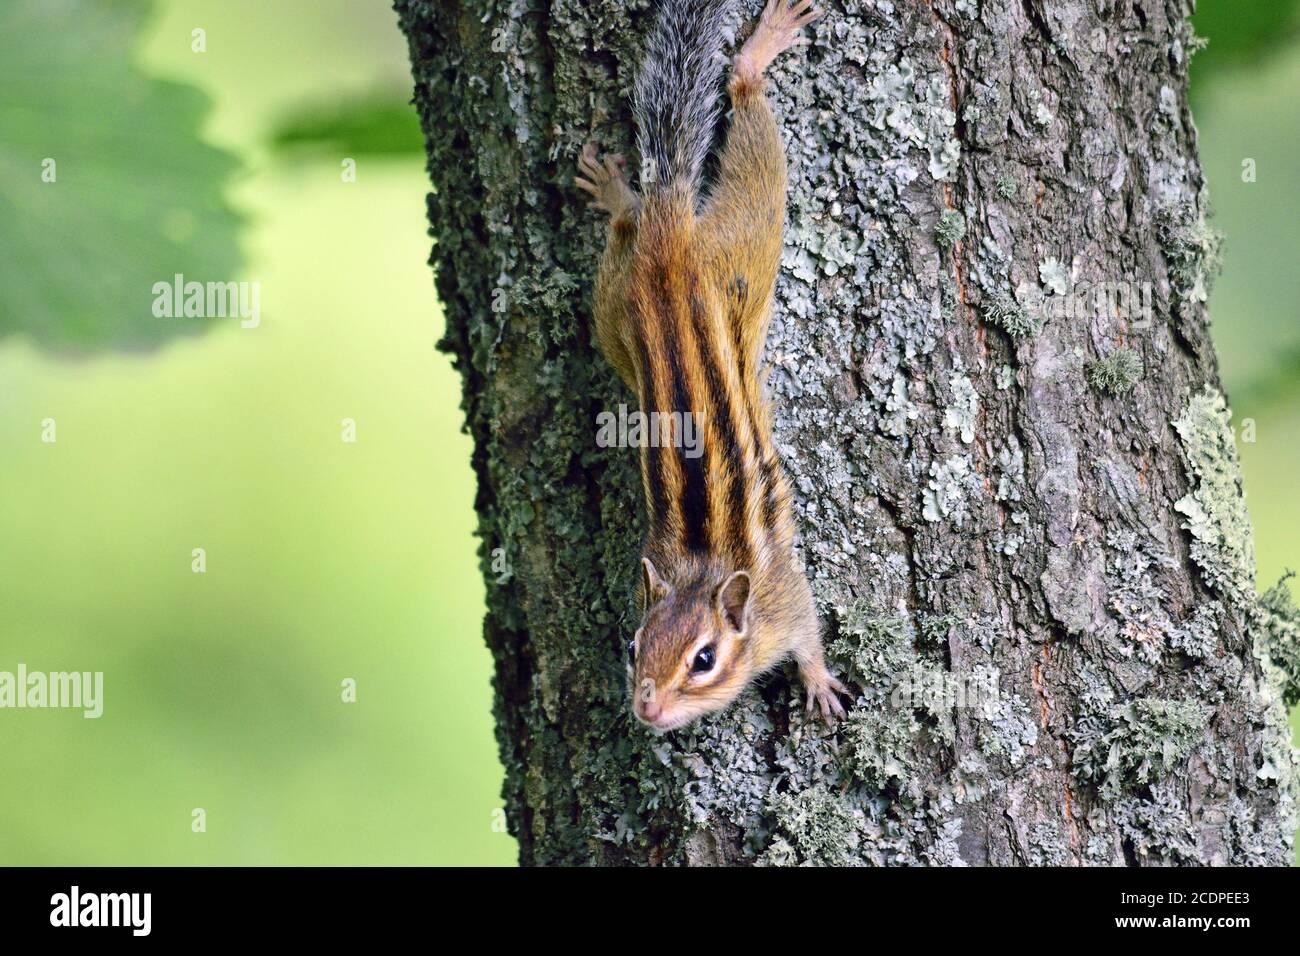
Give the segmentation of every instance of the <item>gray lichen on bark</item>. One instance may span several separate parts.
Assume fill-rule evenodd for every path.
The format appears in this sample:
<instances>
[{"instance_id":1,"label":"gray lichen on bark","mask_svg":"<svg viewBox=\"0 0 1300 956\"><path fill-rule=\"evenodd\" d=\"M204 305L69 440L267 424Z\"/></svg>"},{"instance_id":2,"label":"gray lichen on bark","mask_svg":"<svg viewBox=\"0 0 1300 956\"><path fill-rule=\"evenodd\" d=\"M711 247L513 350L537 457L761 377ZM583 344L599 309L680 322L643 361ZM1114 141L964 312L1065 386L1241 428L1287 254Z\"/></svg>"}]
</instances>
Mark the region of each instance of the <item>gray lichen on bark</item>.
<instances>
[{"instance_id":1,"label":"gray lichen on bark","mask_svg":"<svg viewBox=\"0 0 1300 956\"><path fill-rule=\"evenodd\" d=\"M791 184L783 268L767 352L779 447L796 491L802 555L826 619L829 654L861 696L835 734L803 719L792 674L778 671L724 714L660 738L628 719L621 653L633 621L633 576L643 529L635 451L595 447L595 413L632 400L591 346L589 289L604 231L569 185L573 159L587 138L632 153L627 99L651 10L634 0L397 0L429 151L433 261L475 451L480 528L507 814L524 862L848 864L1275 863L1290 861L1296 772L1283 705L1285 612L1259 608L1235 460L1204 308L1216 253L1187 101L1187 0L843 0L831 3L804 53L779 62L769 90L788 145ZM1053 318L1039 264L1054 258L1073 282L1151 281L1154 322L1113 314ZM1146 373L1115 397L1088 387L1087 367L1120 346L1136 352ZM491 569L495 548L510 564L508 581Z\"/></svg>"}]
</instances>

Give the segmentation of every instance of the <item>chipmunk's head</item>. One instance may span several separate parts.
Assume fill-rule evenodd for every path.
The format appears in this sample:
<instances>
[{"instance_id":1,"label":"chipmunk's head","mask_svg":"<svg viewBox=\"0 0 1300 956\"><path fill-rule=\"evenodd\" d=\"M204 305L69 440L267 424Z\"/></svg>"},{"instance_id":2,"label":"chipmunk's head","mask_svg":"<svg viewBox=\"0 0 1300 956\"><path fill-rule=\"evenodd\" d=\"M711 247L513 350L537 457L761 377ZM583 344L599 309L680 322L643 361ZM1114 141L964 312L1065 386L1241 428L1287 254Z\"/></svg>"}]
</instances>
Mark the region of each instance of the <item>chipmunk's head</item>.
<instances>
[{"instance_id":1,"label":"chipmunk's head","mask_svg":"<svg viewBox=\"0 0 1300 956\"><path fill-rule=\"evenodd\" d=\"M643 614L641 624L627 648L633 712L642 722L662 732L680 727L706 714L722 709L739 695L752 675L750 647L751 615L751 578L745 571L703 566L690 569L681 580L665 580L649 558L643 558Z\"/></svg>"}]
</instances>

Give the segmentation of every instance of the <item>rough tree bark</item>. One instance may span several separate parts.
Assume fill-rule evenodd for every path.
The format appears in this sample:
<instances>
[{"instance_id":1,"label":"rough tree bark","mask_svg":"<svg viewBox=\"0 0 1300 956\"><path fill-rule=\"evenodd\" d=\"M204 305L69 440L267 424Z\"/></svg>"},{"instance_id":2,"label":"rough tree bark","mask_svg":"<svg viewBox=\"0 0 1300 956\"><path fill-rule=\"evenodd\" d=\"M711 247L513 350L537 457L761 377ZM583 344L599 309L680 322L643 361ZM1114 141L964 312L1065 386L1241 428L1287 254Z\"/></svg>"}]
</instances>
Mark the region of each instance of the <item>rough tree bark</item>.
<instances>
[{"instance_id":1,"label":"rough tree bark","mask_svg":"<svg viewBox=\"0 0 1300 956\"><path fill-rule=\"evenodd\" d=\"M433 262L472 436L488 606L485 633L496 663L496 713L507 813L525 863L1209 864L1290 862L1296 770L1282 699L1296 688L1295 613L1283 590L1257 598L1249 528L1204 307L1216 252L1187 101L1190 0L831 0L804 53L780 61L770 92L789 147L791 186L783 270L768 351L780 447L797 493L803 555L826 619L831 659L862 695L834 735L802 719L792 669L776 673L726 714L658 739L628 718L622 650L630 629L643 514L635 450L597 448L595 415L632 400L592 347L589 295L604 225L570 185L574 158L588 137L631 154L628 94L652 9L644 0L398 0L429 152ZM1150 316L1141 313L1142 283L1151 283Z\"/></svg>"}]
</instances>

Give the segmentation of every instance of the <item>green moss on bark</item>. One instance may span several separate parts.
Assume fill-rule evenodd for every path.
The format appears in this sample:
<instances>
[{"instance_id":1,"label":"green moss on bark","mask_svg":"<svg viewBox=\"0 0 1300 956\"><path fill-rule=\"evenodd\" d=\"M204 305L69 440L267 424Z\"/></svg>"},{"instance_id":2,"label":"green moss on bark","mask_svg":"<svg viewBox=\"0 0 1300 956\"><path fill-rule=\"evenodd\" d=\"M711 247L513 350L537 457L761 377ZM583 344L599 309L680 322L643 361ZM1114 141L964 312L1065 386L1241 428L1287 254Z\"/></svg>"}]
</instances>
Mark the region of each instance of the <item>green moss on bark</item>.
<instances>
[{"instance_id":1,"label":"green moss on bark","mask_svg":"<svg viewBox=\"0 0 1300 956\"><path fill-rule=\"evenodd\" d=\"M1192 396L1182 414L1173 425L1182 442L1193 484L1192 490L1174 505L1185 518L1183 526L1192 536L1191 554L1209 583L1228 601L1241 606L1253 601L1255 568L1251 528L1241 488L1236 449L1230 424L1231 416L1222 394L1209 386Z\"/></svg>"},{"instance_id":2,"label":"green moss on bark","mask_svg":"<svg viewBox=\"0 0 1300 956\"><path fill-rule=\"evenodd\" d=\"M1096 783L1103 798L1116 799L1127 788L1140 784L1149 784L1174 771L1200 741L1209 717L1209 710L1196 701L1141 698L1116 705L1105 714L1082 718L1074 734L1076 746L1073 756L1073 766L1079 778Z\"/></svg>"}]
</instances>

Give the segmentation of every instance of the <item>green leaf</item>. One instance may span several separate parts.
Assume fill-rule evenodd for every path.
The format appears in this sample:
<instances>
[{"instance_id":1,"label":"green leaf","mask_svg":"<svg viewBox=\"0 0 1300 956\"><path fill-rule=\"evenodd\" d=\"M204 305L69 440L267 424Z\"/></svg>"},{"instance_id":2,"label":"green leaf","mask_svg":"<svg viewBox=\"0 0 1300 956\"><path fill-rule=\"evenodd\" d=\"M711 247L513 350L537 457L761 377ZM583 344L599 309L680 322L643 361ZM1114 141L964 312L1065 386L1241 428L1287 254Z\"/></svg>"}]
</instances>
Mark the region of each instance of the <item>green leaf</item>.
<instances>
[{"instance_id":1,"label":"green leaf","mask_svg":"<svg viewBox=\"0 0 1300 956\"><path fill-rule=\"evenodd\" d=\"M1221 68L1257 62L1262 55L1285 48L1295 42L1300 28L1300 0L1274 0L1264 3L1241 0L1202 0L1192 19L1197 34L1209 40L1209 47L1195 56L1193 75L1198 78L1211 74Z\"/></svg>"},{"instance_id":2,"label":"green leaf","mask_svg":"<svg viewBox=\"0 0 1300 956\"><path fill-rule=\"evenodd\" d=\"M378 91L343 102L308 105L282 123L273 135L272 142L279 149L302 149L339 156L424 154L424 142L415 108L399 94Z\"/></svg>"},{"instance_id":3,"label":"green leaf","mask_svg":"<svg viewBox=\"0 0 1300 956\"><path fill-rule=\"evenodd\" d=\"M0 336L18 333L45 347L71 353L107 347L148 348L175 334L194 334L224 320L154 317L152 286L182 273L187 281L234 281L240 261L236 238L241 219L225 202L222 188L240 164L230 155L203 143L198 133L208 100L196 89L143 76L133 63L133 48L150 8L137 0L5 0L0 6L0 241Z\"/></svg>"}]
</instances>

